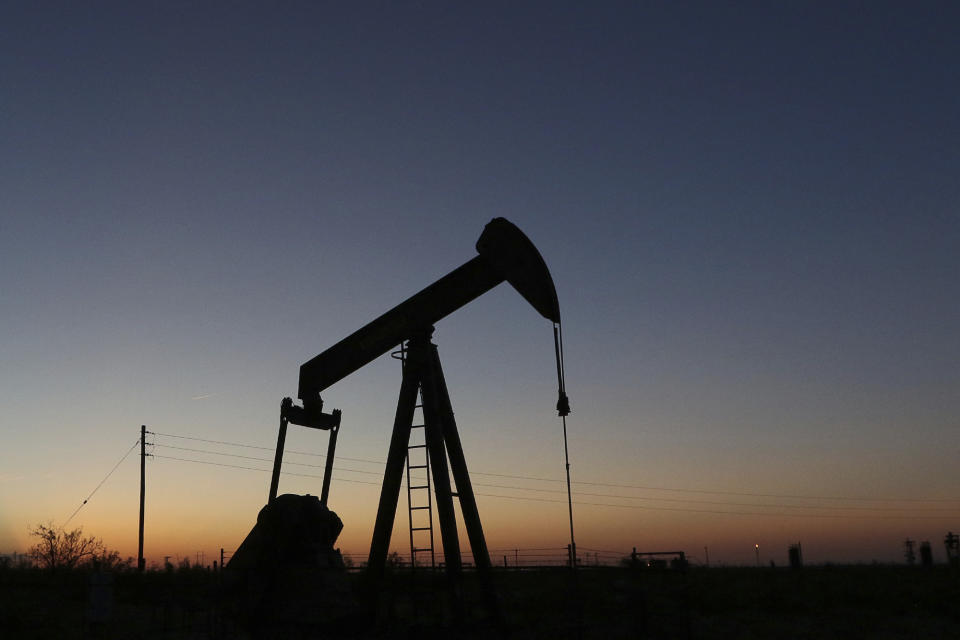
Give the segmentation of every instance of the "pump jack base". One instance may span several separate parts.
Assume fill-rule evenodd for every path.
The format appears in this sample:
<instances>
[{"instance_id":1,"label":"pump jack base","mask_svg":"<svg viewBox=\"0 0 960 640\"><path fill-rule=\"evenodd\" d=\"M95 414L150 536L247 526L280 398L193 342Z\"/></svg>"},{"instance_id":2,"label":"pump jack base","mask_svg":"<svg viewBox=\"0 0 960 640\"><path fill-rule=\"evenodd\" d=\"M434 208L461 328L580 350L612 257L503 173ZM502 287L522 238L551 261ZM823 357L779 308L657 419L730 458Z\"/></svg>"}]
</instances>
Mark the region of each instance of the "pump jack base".
<instances>
[{"instance_id":1,"label":"pump jack base","mask_svg":"<svg viewBox=\"0 0 960 640\"><path fill-rule=\"evenodd\" d=\"M337 514L322 505L316 496L285 494L276 498L260 510L256 524L224 568L223 583L226 598L236 607L233 613L238 623L252 630L275 632L286 628L311 629L323 636L339 636L357 615L359 608L353 596L342 556L334 546L343 526Z\"/></svg>"}]
</instances>

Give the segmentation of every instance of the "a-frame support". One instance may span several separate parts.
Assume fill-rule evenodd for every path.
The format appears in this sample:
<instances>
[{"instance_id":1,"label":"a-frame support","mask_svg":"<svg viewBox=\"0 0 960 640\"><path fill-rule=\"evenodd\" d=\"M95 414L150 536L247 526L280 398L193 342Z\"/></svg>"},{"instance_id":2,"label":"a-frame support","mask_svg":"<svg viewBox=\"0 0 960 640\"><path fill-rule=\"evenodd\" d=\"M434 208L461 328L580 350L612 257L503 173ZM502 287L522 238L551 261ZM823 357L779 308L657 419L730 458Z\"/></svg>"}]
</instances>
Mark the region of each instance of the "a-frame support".
<instances>
[{"instance_id":1,"label":"a-frame support","mask_svg":"<svg viewBox=\"0 0 960 640\"><path fill-rule=\"evenodd\" d=\"M481 574L481 581L486 584L491 566L480 519L436 346L430 342L432 326L407 342L401 387L367 568L376 576L381 575L384 569L396 513L418 389L422 398L426 442L432 474L446 570L451 579L458 580L462 567L453 498L458 497L476 568ZM456 483L457 492L453 493L450 481L451 472Z\"/></svg>"}]
</instances>

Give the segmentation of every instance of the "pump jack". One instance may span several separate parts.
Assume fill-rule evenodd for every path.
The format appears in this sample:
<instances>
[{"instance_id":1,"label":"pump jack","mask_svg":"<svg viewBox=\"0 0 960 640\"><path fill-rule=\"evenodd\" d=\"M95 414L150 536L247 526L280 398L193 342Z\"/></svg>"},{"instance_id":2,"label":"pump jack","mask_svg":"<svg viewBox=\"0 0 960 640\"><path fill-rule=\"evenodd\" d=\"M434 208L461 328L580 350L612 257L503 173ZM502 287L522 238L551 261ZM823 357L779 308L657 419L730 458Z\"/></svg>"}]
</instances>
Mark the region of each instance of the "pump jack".
<instances>
[{"instance_id":1,"label":"pump jack","mask_svg":"<svg viewBox=\"0 0 960 640\"><path fill-rule=\"evenodd\" d=\"M432 471L447 574L455 579L462 569L453 498L458 497L476 568L484 576L491 566L479 515L436 346L430 341L435 323L506 280L542 315L553 322L560 388L557 409L562 417L570 413L563 382L561 343L558 337L560 317L556 291L549 270L535 246L517 227L502 217L488 223L476 244L478 255L301 366L298 396L303 406L296 406L290 398L284 398L269 500L276 498L287 423L331 431L320 502L326 506L341 412L324 413L320 392L395 347L403 344L405 353L401 386L368 562L368 570L375 576L382 574L388 552L418 392L422 399L426 446ZM451 489L449 473L453 473L457 492Z\"/></svg>"}]
</instances>

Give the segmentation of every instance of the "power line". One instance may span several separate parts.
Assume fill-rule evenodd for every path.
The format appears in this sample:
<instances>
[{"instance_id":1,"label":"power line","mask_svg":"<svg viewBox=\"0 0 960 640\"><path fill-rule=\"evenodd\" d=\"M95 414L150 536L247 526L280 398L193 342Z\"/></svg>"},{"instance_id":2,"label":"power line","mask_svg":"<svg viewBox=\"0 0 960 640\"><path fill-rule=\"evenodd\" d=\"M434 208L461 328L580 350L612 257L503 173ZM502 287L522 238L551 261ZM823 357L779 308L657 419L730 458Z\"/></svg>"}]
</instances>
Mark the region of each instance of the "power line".
<instances>
[{"instance_id":1,"label":"power line","mask_svg":"<svg viewBox=\"0 0 960 640\"><path fill-rule=\"evenodd\" d=\"M609 483L580 481L573 484L579 484L620 488L629 488L641 490L662 491L687 493L736 496L796 499L850 501L875 502L920 502L943 503L960 503L959 499L892 498L874 498L839 496L827 496L784 494L775 494L740 492L712 490L692 489L649 486Z\"/></svg>"},{"instance_id":2,"label":"power line","mask_svg":"<svg viewBox=\"0 0 960 640\"><path fill-rule=\"evenodd\" d=\"M938 511L951 512L955 510L944 508L910 508L855 506L809 505L773 504L685 499L679 498L665 498L642 496L632 496L616 494L592 493L577 491L576 495L581 496L662 502L717 505L726 506L740 506L762 508L841 510L912 512L925 512ZM155 446L171 449L264 462L273 462L268 459L187 447L159 444ZM486 483L472 483L477 486L502 489L561 494L566 492L561 490ZM380 473L334 466L334 471L375 475L380 475ZM325 466L305 463L289 462L286 464L316 468L322 468Z\"/></svg>"},{"instance_id":3,"label":"power line","mask_svg":"<svg viewBox=\"0 0 960 640\"><path fill-rule=\"evenodd\" d=\"M727 511L700 509L678 508L615 504L577 501L572 504L581 505L629 509L648 511L663 511L710 514L744 516L817 518L842 519L929 519L940 518L943 516L926 516L922 515L902 516L852 516L836 514L809 514L785 513ZM480 496L508 499L566 504L567 501L494 494L476 493Z\"/></svg>"},{"instance_id":4,"label":"power line","mask_svg":"<svg viewBox=\"0 0 960 640\"><path fill-rule=\"evenodd\" d=\"M594 497L599 497L662 502L698 504L729 506L740 506L760 508L812 509L846 511L854 510L861 511L925 512L948 512L953 513L957 509L947 508L925 507L918 508L904 507L887 507L820 505L800 505L720 501L683 499L679 498L664 498L641 496L627 496L615 494L590 493L577 491L574 495ZM542 490L554 493L563 493L556 490ZM507 488L520 488L518 487L503 487Z\"/></svg>"},{"instance_id":5,"label":"power line","mask_svg":"<svg viewBox=\"0 0 960 640\"><path fill-rule=\"evenodd\" d=\"M205 439L196 437L156 432L155 435L174 438L191 440L233 446L256 449L268 450L268 451L273 449L267 447L244 444L226 441ZM316 454L307 454L310 455L318 455Z\"/></svg>"},{"instance_id":6,"label":"power line","mask_svg":"<svg viewBox=\"0 0 960 640\"><path fill-rule=\"evenodd\" d=\"M155 432L155 435L217 444L268 451L275 451L275 449L270 447L258 446L225 441L212 440L195 437ZM354 462L361 462L375 464L382 466L386 465L383 461L377 460L358 458L351 458L343 456L337 456L338 459L346 460ZM316 457L326 458L326 454L289 450L285 449L284 454L293 454ZM163 446L171 446L169 445L160 445Z\"/></svg>"},{"instance_id":7,"label":"power line","mask_svg":"<svg viewBox=\"0 0 960 640\"><path fill-rule=\"evenodd\" d=\"M264 472L269 473L272 470L245 466L190 459L171 456L154 455L155 458L181 461L223 467ZM340 479L339 482L346 482L379 486L381 483L367 481L347 479ZM314 478L323 478L319 475L288 472L280 472L285 475Z\"/></svg>"},{"instance_id":8,"label":"power line","mask_svg":"<svg viewBox=\"0 0 960 640\"><path fill-rule=\"evenodd\" d=\"M158 447L220 456L272 463L274 460L249 456L184 447L179 447L171 445L159 444L155 444ZM359 470L341 467L333 467L337 471L379 476L383 473L363 470ZM325 468L325 465L323 465L286 461L285 464L299 466L315 468Z\"/></svg>"},{"instance_id":9,"label":"power line","mask_svg":"<svg viewBox=\"0 0 960 640\"><path fill-rule=\"evenodd\" d=\"M811 514L729 511L672 507L662 507L638 505L629 505L593 502L575 501L575 505L593 506L650 511L662 511L742 516L819 518L834 519L935 519L943 516L929 516L921 515L901 516L885 515L869 516L857 516L837 514ZM264 472L271 472L265 469L175 457L155 455L156 458L175 460L200 464ZM476 493L477 496L505 499L538 502L564 504L568 501L531 497L481 493ZM315 478L323 478L317 475L288 472L280 472L284 475ZM343 479L339 481L378 486L380 483L358 480Z\"/></svg>"},{"instance_id":10,"label":"power line","mask_svg":"<svg viewBox=\"0 0 960 640\"><path fill-rule=\"evenodd\" d=\"M696 494L789 499L802 500L817 500L901 503L899 502L957 504L959 499L916 498L874 498L843 496L829 496L743 492L642 485L588 481L572 481L572 485L579 485ZM561 478L540 477L479 471L473 470L470 475L476 475L533 481L563 483ZM161 433L155 435L233 446L273 451L271 448L225 441L205 439L196 437ZM381 465L386 465L382 461L370 459L338 456L338 459ZM642 499L638 496L620 496L601 494L588 494L579 491L578 495L592 495L598 497L620 497L632 499ZM515 488L533 491L554 492L554 490L493 485L483 485L501 488ZM326 455L308 452L288 451L290 453L325 458ZM776 505L780 507L799 508L818 508L796 505ZM341 469L348 472L374 474L374 472L346 469ZM204 451L216 455L231 455L235 457L244 457L238 455ZM289 462L302 466L322 466ZM645 498L652 500L668 500L659 498ZM767 506L749 504L739 506ZM715 503L735 505L737 503ZM175 448L171 445L157 445ZM259 459L259 460L272 462L272 460ZM699 502L709 504L704 500ZM682 502L678 499L671 501Z\"/></svg>"},{"instance_id":11,"label":"power line","mask_svg":"<svg viewBox=\"0 0 960 640\"><path fill-rule=\"evenodd\" d=\"M92 497L120 465L140 443L140 438L138 438L129 449L106 475L88 496L64 522L61 528L66 526L72 519Z\"/></svg>"}]
</instances>

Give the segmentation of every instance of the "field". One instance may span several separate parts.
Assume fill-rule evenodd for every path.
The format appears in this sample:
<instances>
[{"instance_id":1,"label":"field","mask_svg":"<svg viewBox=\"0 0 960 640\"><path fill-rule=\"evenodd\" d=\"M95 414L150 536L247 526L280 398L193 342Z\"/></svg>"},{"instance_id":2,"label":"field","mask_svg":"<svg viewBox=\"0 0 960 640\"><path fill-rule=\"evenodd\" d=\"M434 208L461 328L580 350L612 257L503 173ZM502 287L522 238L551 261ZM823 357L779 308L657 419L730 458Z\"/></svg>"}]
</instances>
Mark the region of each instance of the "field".
<instances>
[{"instance_id":1,"label":"field","mask_svg":"<svg viewBox=\"0 0 960 640\"><path fill-rule=\"evenodd\" d=\"M498 598L499 620L484 606L476 576L467 573L461 588L460 622L444 575L398 571L388 575L372 598L361 573L342 576L346 591L333 599L292 587L290 600L295 606L272 609L275 615L256 631L249 606L235 606L236 597L228 594L218 573L201 570L116 574L108 588L108 619L96 625L90 621L91 578L83 572L52 575L32 569L0 570L0 638L347 638L473 638L496 637L531 638L778 638L960 638L960 575L945 566L930 568L879 565L790 568L692 568L686 571L666 569L583 568L574 576L568 569L498 570L493 577Z\"/></svg>"}]
</instances>

